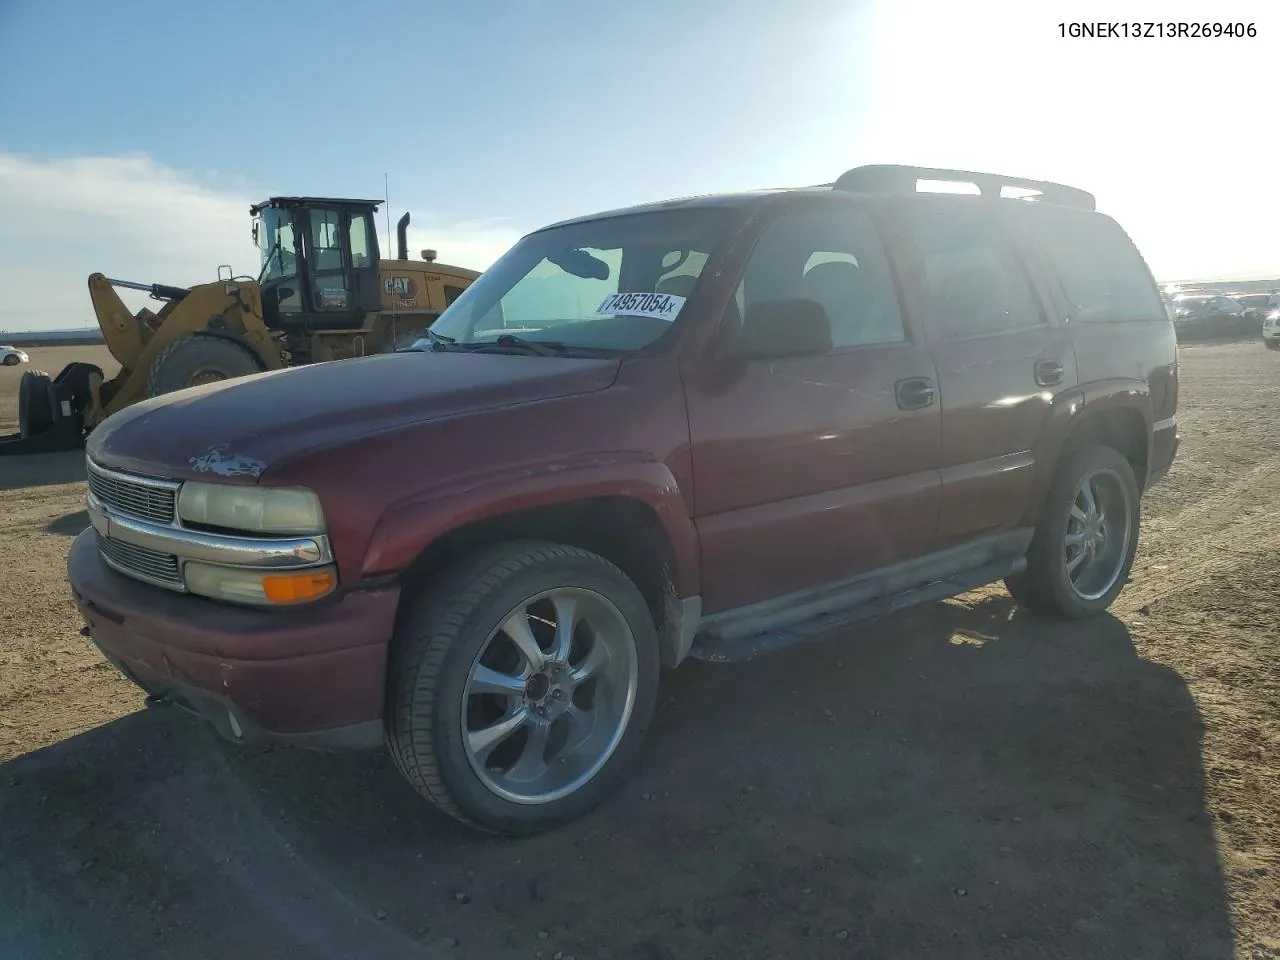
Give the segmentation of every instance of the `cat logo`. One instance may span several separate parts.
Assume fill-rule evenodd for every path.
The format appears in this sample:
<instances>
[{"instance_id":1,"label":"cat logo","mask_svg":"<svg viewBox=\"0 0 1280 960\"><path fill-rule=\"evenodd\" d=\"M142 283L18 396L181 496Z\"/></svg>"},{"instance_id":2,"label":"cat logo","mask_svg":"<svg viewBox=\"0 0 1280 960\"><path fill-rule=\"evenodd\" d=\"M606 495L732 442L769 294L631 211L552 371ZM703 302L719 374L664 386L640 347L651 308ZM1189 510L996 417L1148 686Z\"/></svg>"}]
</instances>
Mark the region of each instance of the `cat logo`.
<instances>
[{"instance_id":1,"label":"cat logo","mask_svg":"<svg viewBox=\"0 0 1280 960\"><path fill-rule=\"evenodd\" d=\"M416 293L416 284L412 278L401 276L390 276L385 278L383 283L384 293L400 300L414 299Z\"/></svg>"}]
</instances>

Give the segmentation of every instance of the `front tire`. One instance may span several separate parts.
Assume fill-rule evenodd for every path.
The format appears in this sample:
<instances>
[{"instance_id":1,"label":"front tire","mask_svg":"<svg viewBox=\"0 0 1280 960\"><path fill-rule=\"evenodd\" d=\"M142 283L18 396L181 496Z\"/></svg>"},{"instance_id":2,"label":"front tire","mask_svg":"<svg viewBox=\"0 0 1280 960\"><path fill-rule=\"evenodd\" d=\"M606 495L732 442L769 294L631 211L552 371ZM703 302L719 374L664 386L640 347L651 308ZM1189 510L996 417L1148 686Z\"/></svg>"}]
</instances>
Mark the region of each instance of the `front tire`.
<instances>
[{"instance_id":1,"label":"front tire","mask_svg":"<svg viewBox=\"0 0 1280 960\"><path fill-rule=\"evenodd\" d=\"M1079 619L1104 612L1124 588L1133 562L1139 537L1140 496L1132 465L1116 449L1100 444L1087 444L1068 451L1051 485L1027 558L1027 569L1004 580L1014 600L1035 613L1059 619Z\"/></svg>"},{"instance_id":2,"label":"front tire","mask_svg":"<svg viewBox=\"0 0 1280 960\"><path fill-rule=\"evenodd\" d=\"M15 366L20 362L20 358L15 354L6 354L3 359L3 365L8 366Z\"/></svg>"},{"instance_id":3,"label":"front tire","mask_svg":"<svg viewBox=\"0 0 1280 960\"><path fill-rule=\"evenodd\" d=\"M523 540L483 550L412 601L396 631L389 669L386 733L390 753L409 784L441 810L470 825L500 834L529 835L575 819L597 805L628 775L638 758L656 703L659 668L658 639L651 612L636 586L612 563L586 550L550 543Z\"/></svg>"}]
</instances>

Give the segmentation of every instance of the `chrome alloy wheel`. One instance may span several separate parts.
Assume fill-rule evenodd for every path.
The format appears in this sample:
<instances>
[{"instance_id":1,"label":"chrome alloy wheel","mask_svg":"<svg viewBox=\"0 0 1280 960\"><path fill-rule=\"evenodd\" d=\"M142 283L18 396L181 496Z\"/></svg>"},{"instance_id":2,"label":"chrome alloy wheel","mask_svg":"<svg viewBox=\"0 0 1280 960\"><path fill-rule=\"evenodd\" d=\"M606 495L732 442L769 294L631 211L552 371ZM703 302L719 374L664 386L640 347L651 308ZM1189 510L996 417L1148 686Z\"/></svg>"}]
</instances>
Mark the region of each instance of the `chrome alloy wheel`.
<instances>
[{"instance_id":1,"label":"chrome alloy wheel","mask_svg":"<svg viewBox=\"0 0 1280 960\"><path fill-rule=\"evenodd\" d=\"M1102 468L1086 475L1079 486L1071 507L1062 546L1064 566L1071 588L1081 599L1089 601L1102 597L1114 586L1124 567L1132 534L1133 508L1128 489L1119 476L1109 468Z\"/></svg>"},{"instance_id":2,"label":"chrome alloy wheel","mask_svg":"<svg viewBox=\"0 0 1280 960\"><path fill-rule=\"evenodd\" d=\"M534 595L510 611L481 647L469 671L462 701L462 743L472 770L489 790L508 801L525 804L549 803L572 794L596 775L614 753L626 730L635 705L639 673L635 638L627 621L615 605L598 592L566 586Z\"/></svg>"}]
</instances>

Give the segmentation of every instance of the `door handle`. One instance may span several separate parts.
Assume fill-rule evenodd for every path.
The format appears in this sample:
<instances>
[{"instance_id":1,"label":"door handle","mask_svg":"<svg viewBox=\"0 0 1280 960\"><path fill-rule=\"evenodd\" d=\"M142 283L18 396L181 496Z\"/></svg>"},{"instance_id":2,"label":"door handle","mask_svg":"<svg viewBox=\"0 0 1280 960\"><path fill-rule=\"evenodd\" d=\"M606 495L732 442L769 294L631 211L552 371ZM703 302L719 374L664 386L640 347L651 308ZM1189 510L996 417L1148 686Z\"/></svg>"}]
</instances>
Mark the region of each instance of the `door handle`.
<instances>
[{"instance_id":1,"label":"door handle","mask_svg":"<svg viewBox=\"0 0 1280 960\"><path fill-rule=\"evenodd\" d=\"M1064 375L1064 367L1060 362L1054 359L1044 359L1036 362L1034 369L1036 383L1041 386L1052 386L1062 382Z\"/></svg>"},{"instance_id":2,"label":"door handle","mask_svg":"<svg viewBox=\"0 0 1280 960\"><path fill-rule=\"evenodd\" d=\"M923 377L901 379L895 383L895 398L898 408L905 410L923 409L932 405L936 396L936 389L931 379Z\"/></svg>"}]
</instances>

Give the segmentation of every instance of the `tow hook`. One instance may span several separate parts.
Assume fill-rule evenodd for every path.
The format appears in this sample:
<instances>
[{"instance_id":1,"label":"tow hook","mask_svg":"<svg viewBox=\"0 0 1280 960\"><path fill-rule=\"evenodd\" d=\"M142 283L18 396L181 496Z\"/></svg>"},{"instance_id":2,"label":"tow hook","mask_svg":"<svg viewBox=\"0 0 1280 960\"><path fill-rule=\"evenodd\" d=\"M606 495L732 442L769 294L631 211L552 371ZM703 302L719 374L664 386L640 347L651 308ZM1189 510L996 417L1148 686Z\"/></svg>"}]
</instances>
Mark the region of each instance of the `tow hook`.
<instances>
[{"instance_id":1,"label":"tow hook","mask_svg":"<svg viewBox=\"0 0 1280 960\"><path fill-rule=\"evenodd\" d=\"M144 701L144 706L149 709L153 709L170 706L171 702L166 695L160 694L153 694L147 696Z\"/></svg>"}]
</instances>

